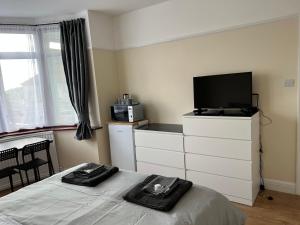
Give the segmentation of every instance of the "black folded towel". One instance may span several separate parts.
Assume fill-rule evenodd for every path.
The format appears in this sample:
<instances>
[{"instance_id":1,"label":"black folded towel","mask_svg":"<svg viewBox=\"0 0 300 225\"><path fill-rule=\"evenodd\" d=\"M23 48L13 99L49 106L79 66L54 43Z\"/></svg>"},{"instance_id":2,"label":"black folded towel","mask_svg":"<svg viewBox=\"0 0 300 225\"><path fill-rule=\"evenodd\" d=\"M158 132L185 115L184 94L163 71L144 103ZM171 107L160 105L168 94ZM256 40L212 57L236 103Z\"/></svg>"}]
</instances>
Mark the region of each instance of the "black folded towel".
<instances>
[{"instance_id":1,"label":"black folded towel","mask_svg":"<svg viewBox=\"0 0 300 225\"><path fill-rule=\"evenodd\" d=\"M113 175L119 171L120 170L116 167L106 166L102 165L98 165L94 163L88 163L87 165L83 166L68 174L62 177L62 182L63 182L76 185L93 187L97 185Z\"/></svg>"},{"instance_id":2,"label":"black folded towel","mask_svg":"<svg viewBox=\"0 0 300 225\"><path fill-rule=\"evenodd\" d=\"M150 208L162 211L170 211L176 204L180 199L192 186L192 182L180 179L177 179L175 183L172 186L172 192L168 191L168 195L157 195L150 193L145 188L150 182L158 177L158 175L152 175L147 177L144 181L138 184L126 194L123 198L127 201L140 205Z\"/></svg>"},{"instance_id":3,"label":"black folded towel","mask_svg":"<svg viewBox=\"0 0 300 225\"><path fill-rule=\"evenodd\" d=\"M171 193L172 193L175 188L177 188L179 178L172 177L156 176L156 177L149 182L149 183L144 186L143 191L150 193L154 195L162 197L162 198L165 197ZM156 185L159 184L160 186L156 191L155 186Z\"/></svg>"}]
</instances>

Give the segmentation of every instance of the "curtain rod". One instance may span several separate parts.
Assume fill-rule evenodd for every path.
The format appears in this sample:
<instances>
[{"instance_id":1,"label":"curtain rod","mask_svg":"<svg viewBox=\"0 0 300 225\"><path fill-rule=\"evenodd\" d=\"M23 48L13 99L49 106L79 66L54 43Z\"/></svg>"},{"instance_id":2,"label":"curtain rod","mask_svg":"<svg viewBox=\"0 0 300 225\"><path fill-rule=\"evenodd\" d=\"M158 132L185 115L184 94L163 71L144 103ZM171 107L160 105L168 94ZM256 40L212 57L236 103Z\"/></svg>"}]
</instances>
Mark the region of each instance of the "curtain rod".
<instances>
[{"instance_id":1,"label":"curtain rod","mask_svg":"<svg viewBox=\"0 0 300 225\"><path fill-rule=\"evenodd\" d=\"M0 23L0 25L5 25L20 26L37 26L52 25L57 25L60 23L58 22L53 23L55 22L51 23L47 23L39 24L16 24L10 23L12 24L6 24Z\"/></svg>"}]
</instances>

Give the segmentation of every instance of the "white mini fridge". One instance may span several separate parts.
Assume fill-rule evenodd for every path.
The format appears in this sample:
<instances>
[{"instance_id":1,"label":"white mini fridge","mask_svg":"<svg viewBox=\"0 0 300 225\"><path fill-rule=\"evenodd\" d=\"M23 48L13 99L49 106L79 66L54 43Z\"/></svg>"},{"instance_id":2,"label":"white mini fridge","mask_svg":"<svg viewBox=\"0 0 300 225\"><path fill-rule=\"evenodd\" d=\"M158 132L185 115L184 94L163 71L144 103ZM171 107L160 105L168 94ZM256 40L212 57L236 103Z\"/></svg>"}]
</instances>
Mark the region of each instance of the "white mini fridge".
<instances>
[{"instance_id":1,"label":"white mini fridge","mask_svg":"<svg viewBox=\"0 0 300 225\"><path fill-rule=\"evenodd\" d=\"M110 147L112 166L116 166L120 169L136 171L136 161L134 141L134 128L147 124L148 123L147 119L142 121L134 122L133 123L116 121L109 122L108 126L109 130Z\"/></svg>"}]
</instances>

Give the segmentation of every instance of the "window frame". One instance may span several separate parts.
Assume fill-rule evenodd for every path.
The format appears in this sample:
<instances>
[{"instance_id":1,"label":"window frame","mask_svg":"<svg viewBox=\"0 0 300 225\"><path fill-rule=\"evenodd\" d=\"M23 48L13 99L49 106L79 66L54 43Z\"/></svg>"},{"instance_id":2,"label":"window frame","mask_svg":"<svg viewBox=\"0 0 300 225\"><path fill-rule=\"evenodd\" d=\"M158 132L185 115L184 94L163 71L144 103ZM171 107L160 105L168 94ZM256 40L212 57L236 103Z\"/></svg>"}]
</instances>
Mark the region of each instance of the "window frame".
<instances>
[{"instance_id":1,"label":"window frame","mask_svg":"<svg viewBox=\"0 0 300 225\"><path fill-rule=\"evenodd\" d=\"M48 73L46 67L45 63L42 61L47 58L44 49L43 43L42 41L43 35L41 31L38 26L32 26L32 28L24 27L20 26L19 25L17 29L13 27L15 26L5 25L5 26L1 25L0 33L13 34L26 34L33 35L32 40L36 46L36 43L39 47L38 51L36 48L34 52L0 52L0 60L12 60L25 59L37 60L39 70L39 74L44 74L44 79L47 86L50 81ZM0 132L0 138L5 136L18 135L26 133L32 133L49 130L76 130L78 123L78 121L71 125L59 125L47 126L48 120L53 118L53 112L49 112L47 110L45 111L46 117L45 115L46 122L45 126L39 127L29 128L31 129L23 128L18 129L20 130L16 130L9 132ZM50 93L44 92L42 97L45 105L52 105L52 99L47 97ZM57 56L61 55L58 53L52 53L51 56ZM0 69L0 79L4 79L2 77L1 68ZM76 110L72 107L75 113L76 115ZM1 91L5 90L0 90Z\"/></svg>"}]
</instances>

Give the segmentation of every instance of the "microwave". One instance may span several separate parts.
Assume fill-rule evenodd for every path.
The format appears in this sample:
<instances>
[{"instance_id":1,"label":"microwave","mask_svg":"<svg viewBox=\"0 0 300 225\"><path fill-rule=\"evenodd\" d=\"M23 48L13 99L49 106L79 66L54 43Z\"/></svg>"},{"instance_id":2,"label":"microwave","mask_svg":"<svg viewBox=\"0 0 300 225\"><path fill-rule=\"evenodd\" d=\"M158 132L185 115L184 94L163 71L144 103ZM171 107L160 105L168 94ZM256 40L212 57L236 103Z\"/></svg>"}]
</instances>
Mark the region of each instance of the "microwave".
<instances>
[{"instance_id":1,"label":"microwave","mask_svg":"<svg viewBox=\"0 0 300 225\"><path fill-rule=\"evenodd\" d=\"M135 122L136 121L143 120L144 118L144 109L142 104L130 105L120 105L116 104L112 106L111 107L111 114L112 120L119 121Z\"/></svg>"}]
</instances>

